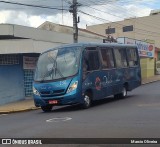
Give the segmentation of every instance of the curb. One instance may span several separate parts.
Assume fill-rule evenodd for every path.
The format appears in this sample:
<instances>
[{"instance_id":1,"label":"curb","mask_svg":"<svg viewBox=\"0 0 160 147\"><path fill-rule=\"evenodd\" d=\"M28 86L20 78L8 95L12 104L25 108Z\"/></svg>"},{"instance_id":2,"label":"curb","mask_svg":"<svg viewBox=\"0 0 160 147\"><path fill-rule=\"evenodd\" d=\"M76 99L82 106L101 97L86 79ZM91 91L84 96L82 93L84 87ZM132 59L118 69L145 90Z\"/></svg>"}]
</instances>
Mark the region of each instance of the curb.
<instances>
[{"instance_id":1,"label":"curb","mask_svg":"<svg viewBox=\"0 0 160 147\"><path fill-rule=\"evenodd\" d=\"M33 110L37 110L41 108L39 107L34 107L30 108L22 109L17 110L13 110L7 111L8 110L4 111L0 111L0 114L7 114L21 112L25 112Z\"/></svg>"},{"instance_id":2,"label":"curb","mask_svg":"<svg viewBox=\"0 0 160 147\"><path fill-rule=\"evenodd\" d=\"M147 82L142 82L142 86L143 85L155 82L160 81L160 79L156 80L155 80Z\"/></svg>"}]
</instances>

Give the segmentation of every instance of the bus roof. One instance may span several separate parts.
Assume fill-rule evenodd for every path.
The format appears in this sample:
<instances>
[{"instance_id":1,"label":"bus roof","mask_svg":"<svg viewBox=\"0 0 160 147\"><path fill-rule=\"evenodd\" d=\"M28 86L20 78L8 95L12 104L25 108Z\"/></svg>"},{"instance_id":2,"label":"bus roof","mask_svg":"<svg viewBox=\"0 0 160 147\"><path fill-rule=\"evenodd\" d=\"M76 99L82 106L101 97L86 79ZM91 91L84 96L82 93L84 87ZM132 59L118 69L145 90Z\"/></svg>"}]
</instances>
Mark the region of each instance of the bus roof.
<instances>
[{"instance_id":1,"label":"bus roof","mask_svg":"<svg viewBox=\"0 0 160 147\"><path fill-rule=\"evenodd\" d=\"M134 47L135 49L136 45L131 44L127 44L115 43L74 43L72 44L68 44L64 45L49 49L43 52L42 53L42 54L49 51L59 48L70 47Z\"/></svg>"}]
</instances>

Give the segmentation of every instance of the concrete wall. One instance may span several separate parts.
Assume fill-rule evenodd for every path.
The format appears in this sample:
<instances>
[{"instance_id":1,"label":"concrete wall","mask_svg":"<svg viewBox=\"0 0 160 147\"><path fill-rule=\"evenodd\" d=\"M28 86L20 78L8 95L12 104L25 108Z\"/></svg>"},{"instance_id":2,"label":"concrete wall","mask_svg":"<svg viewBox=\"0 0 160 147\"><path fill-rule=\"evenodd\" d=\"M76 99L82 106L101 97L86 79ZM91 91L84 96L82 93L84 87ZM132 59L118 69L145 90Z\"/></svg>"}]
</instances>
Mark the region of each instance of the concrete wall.
<instances>
[{"instance_id":1,"label":"concrete wall","mask_svg":"<svg viewBox=\"0 0 160 147\"><path fill-rule=\"evenodd\" d=\"M6 24L8 25L4 24L0 24L0 35L6 35L13 36L14 34L14 30L13 32L14 28L13 25Z\"/></svg>"},{"instance_id":2,"label":"concrete wall","mask_svg":"<svg viewBox=\"0 0 160 147\"><path fill-rule=\"evenodd\" d=\"M34 48L33 44L33 40L27 39L8 39L6 40L0 40L0 54L5 54L24 53L33 52L33 46Z\"/></svg>"},{"instance_id":3,"label":"concrete wall","mask_svg":"<svg viewBox=\"0 0 160 147\"><path fill-rule=\"evenodd\" d=\"M135 31L135 38L137 38L141 40L149 39L151 40L155 40L155 45L156 47L160 47L159 33L160 27L160 14L156 14L158 15L153 15L144 17L140 17L135 19L135 27L136 27L134 31Z\"/></svg>"},{"instance_id":4,"label":"concrete wall","mask_svg":"<svg viewBox=\"0 0 160 147\"><path fill-rule=\"evenodd\" d=\"M40 53L48 49L52 48L66 44L73 43L73 34L69 34L62 32L51 31L28 27L16 25L2 24L0 26L0 36L4 36L14 38L14 39L10 39L0 40L0 54L20 53ZM78 39L79 42L93 42L102 43L103 41L103 37L98 36L94 35L88 35L84 36L79 36ZM15 39L15 36L17 38L22 38L20 39Z\"/></svg>"},{"instance_id":5,"label":"concrete wall","mask_svg":"<svg viewBox=\"0 0 160 147\"><path fill-rule=\"evenodd\" d=\"M7 39L9 40L0 40L0 54L11 54L18 53L16 54L21 53L40 53L50 48L51 48L62 45L64 43L56 43L44 41L40 41L29 39L9 39L11 40Z\"/></svg>"},{"instance_id":6,"label":"concrete wall","mask_svg":"<svg viewBox=\"0 0 160 147\"><path fill-rule=\"evenodd\" d=\"M147 40L145 39L155 40L155 45L156 47L160 47L160 44L159 33L158 33L160 29L160 14L158 14L156 15L147 16L143 17L135 18L126 19L122 21L114 22L110 23L98 24L100 25L87 26L87 30L104 35L106 35L105 30L109 27L114 28L116 29L114 34L111 34L112 36L116 38L121 37L126 37L135 39L140 40ZM127 26L129 25L133 25L133 31L129 32L123 32L123 26Z\"/></svg>"}]
</instances>

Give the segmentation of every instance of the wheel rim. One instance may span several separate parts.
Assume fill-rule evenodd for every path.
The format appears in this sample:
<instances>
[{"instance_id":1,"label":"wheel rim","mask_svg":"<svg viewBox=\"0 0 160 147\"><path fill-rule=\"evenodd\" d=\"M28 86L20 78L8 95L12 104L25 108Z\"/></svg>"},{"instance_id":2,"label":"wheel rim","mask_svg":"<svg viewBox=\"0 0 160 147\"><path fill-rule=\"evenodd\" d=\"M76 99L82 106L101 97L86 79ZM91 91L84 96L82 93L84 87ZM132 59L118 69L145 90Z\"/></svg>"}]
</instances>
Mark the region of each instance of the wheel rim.
<instances>
[{"instance_id":1,"label":"wheel rim","mask_svg":"<svg viewBox=\"0 0 160 147\"><path fill-rule=\"evenodd\" d=\"M124 86L123 91L123 96L124 98L127 94L126 88Z\"/></svg>"},{"instance_id":2,"label":"wheel rim","mask_svg":"<svg viewBox=\"0 0 160 147\"><path fill-rule=\"evenodd\" d=\"M84 100L87 106L91 105L90 104L90 97L86 95L85 94Z\"/></svg>"}]
</instances>

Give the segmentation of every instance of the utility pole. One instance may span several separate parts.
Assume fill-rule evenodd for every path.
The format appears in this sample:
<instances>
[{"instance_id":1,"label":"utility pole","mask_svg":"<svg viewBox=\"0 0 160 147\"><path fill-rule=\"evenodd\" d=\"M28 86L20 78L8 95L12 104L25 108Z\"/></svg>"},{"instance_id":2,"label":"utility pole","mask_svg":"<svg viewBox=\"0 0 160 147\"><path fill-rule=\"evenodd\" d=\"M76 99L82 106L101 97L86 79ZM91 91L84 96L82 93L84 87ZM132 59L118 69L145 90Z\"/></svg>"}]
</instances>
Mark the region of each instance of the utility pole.
<instances>
[{"instance_id":1,"label":"utility pole","mask_svg":"<svg viewBox=\"0 0 160 147\"><path fill-rule=\"evenodd\" d=\"M76 43L78 42L78 28L79 18L77 21L77 7L78 5L77 0L73 0L73 3L70 7L70 8L69 12L73 13L73 42Z\"/></svg>"},{"instance_id":2,"label":"utility pole","mask_svg":"<svg viewBox=\"0 0 160 147\"><path fill-rule=\"evenodd\" d=\"M62 4L62 25L64 25L63 18L63 0L61 0Z\"/></svg>"}]
</instances>

